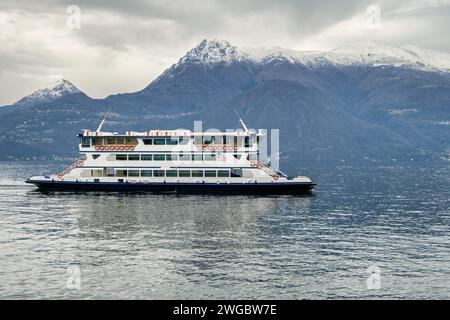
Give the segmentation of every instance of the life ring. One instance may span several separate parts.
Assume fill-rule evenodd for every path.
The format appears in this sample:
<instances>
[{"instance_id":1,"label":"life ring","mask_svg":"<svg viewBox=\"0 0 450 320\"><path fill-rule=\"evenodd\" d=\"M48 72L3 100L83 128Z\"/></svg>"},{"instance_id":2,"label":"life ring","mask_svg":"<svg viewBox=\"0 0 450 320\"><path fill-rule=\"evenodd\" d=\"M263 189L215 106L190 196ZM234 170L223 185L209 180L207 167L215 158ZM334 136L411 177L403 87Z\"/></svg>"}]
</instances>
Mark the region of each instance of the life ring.
<instances>
[{"instance_id":1,"label":"life ring","mask_svg":"<svg viewBox=\"0 0 450 320\"><path fill-rule=\"evenodd\" d=\"M236 144L234 147L234 150L238 150L238 146Z\"/></svg>"},{"instance_id":2,"label":"life ring","mask_svg":"<svg viewBox=\"0 0 450 320\"><path fill-rule=\"evenodd\" d=\"M63 176L65 176L61 173L60 173L56 176L60 179L62 179Z\"/></svg>"},{"instance_id":3,"label":"life ring","mask_svg":"<svg viewBox=\"0 0 450 320\"><path fill-rule=\"evenodd\" d=\"M125 146L121 145L120 147L119 145L119 150L125 150Z\"/></svg>"},{"instance_id":4,"label":"life ring","mask_svg":"<svg viewBox=\"0 0 450 320\"><path fill-rule=\"evenodd\" d=\"M263 168L262 167L262 165L258 163L257 165L256 163L256 167L259 169Z\"/></svg>"},{"instance_id":5,"label":"life ring","mask_svg":"<svg viewBox=\"0 0 450 320\"><path fill-rule=\"evenodd\" d=\"M101 145L100 147L100 145L96 145L95 148L95 150L100 150Z\"/></svg>"},{"instance_id":6,"label":"life ring","mask_svg":"<svg viewBox=\"0 0 450 320\"><path fill-rule=\"evenodd\" d=\"M274 176L273 179L274 181L278 180L279 177L278 176Z\"/></svg>"},{"instance_id":7,"label":"life ring","mask_svg":"<svg viewBox=\"0 0 450 320\"><path fill-rule=\"evenodd\" d=\"M256 164L252 162L251 161L250 166L255 167Z\"/></svg>"},{"instance_id":8,"label":"life ring","mask_svg":"<svg viewBox=\"0 0 450 320\"><path fill-rule=\"evenodd\" d=\"M225 151L227 147L224 145L222 148L222 150L224 150Z\"/></svg>"}]
</instances>

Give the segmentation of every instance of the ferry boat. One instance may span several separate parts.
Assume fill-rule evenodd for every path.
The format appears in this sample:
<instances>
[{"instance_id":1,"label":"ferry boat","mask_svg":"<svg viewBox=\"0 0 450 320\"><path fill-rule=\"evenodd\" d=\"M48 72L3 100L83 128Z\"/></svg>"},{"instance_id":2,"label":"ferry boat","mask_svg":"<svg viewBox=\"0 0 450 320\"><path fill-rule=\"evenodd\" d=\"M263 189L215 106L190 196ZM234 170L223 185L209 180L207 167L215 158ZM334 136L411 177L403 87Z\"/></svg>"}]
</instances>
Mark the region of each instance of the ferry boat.
<instances>
[{"instance_id":1,"label":"ferry boat","mask_svg":"<svg viewBox=\"0 0 450 320\"><path fill-rule=\"evenodd\" d=\"M84 130L79 135L79 150L82 158L62 172L46 176L34 176L25 181L35 185L40 189L49 190L96 191L145 191L157 193L222 194L308 194L317 184L306 176L289 177L279 170L274 169L260 157L260 145L265 135L264 130L248 130L244 123L244 130L239 129L233 132L198 132L187 130L156 130L141 132L128 132L122 134L101 131L102 122L96 131Z\"/></svg>"}]
</instances>

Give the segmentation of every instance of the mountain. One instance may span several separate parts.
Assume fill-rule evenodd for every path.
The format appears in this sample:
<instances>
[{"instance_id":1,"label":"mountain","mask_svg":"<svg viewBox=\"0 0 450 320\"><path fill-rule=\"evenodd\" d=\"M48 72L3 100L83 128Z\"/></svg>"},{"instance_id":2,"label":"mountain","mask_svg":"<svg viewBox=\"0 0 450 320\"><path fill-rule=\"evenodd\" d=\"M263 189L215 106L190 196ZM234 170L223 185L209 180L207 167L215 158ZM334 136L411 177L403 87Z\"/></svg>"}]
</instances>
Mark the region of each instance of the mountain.
<instances>
[{"instance_id":1,"label":"mountain","mask_svg":"<svg viewBox=\"0 0 450 320\"><path fill-rule=\"evenodd\" d=\"M40 89L24 97L15 103L15 105L33 105L45 103L53 101L59 98L78 93L81 93L81 91L71 83L65 79L61 79L52 85L46 88Z\"/></svg>"},{"instance_id":2,"label":"mountain","mask_svg":"<svg viewBox=\"0 0 450 320\"><path fill-rule=\"evenodd\" d=\"M251 128L279 128L282 167L290 171L297 170L304 161L328 160L337 161L345 160L438 159L450 156L450 55L410 46L392 47L369 43L345 47L325 52L305 52L276 48L238 48L222 40L204 40L142 90L132 93L112 95L104 99L92 99L79 91L48 100L34 102L30 105L20 103L0 109L0 145L17 147L15 152L10 151L0 157L37 157L76 155L76 141L74 137L82 128L95 128L104 111L112 108L104 129L113 131L146 130L153 128L192 128L194 120L203 120L203 128L234 129L239 125L232 109L236 108Z\"/></svg>"}]
</instances>

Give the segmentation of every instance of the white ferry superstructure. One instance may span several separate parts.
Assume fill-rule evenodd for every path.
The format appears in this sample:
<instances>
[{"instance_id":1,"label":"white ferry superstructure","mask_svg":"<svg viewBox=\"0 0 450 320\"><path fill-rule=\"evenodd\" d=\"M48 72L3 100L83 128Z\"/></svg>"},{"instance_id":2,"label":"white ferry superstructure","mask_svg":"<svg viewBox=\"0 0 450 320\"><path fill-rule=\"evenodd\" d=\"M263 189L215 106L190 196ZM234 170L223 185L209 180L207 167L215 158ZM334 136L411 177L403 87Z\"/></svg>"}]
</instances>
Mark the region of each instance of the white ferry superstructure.
<instances>
[{"instance_id":1,"label":"white ferry superstructure","mask_svg":"<svg viewBox=\"0 0 450 320\"><path fill-rule=\"evenodd\" d=\"M301 176L291 178L262 161L260 155L260 147L265 135L263 130L250 130L246 129L229 132L195 132L188 130L154 130L142 132L129 131L124 134L108 132L84 130L79 136L80 140L79 147L81 159L62 172L46 176L36 176L29 178L26 182L36 185L39 189L86 191L90 190L105 191L145 191L161 193L174 193L251 194L302 194L310 192L317 184L307 177Z\"/></svg>"}]
</instances>

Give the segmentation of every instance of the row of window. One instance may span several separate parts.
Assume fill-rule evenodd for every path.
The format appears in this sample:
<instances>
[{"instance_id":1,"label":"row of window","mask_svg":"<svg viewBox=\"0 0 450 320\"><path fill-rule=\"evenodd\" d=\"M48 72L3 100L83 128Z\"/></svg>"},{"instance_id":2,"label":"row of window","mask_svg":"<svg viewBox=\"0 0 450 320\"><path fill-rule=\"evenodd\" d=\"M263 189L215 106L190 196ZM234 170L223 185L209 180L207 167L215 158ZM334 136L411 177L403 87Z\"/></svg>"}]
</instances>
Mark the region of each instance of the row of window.
<instances>
[{"instance_id":1,"label":"row of window","mask_svg":"<svg viewBox=\"0 0 450 320\"><path fill-rule=\"evenodd\" d=\"M217 161L217 154L116 154L114 158L118 161L179 161Z\"/></svg>"},{"instance_id":2,"label":"row of window","mask_svg":"<svg viewBox=\"0 0 450 320\"><path fill-rule=\"evenodd\" d=\"M92 142L94 145L137 145L137 138L117 138L113 137L107 138L96 138L92 141L90 137L83 137L81 140L82 147L90 147ZM219 137L211 136L199 136L194 138L194 144L197 145L238 145L238 137L229 137L223 136ZM144 145L188 145L190 138L182 137L172 137L170 138L142 138ZM244 147L249 147L255 142L255 138L251 138L247 136L243 140ZM256 142L258 142L259 138L256 138Z\"/></svg>"},{"instance_id":3,"label":"row of window","mask_svg":"<svg viewBox=\"0 0 450 320\"><path fill-rule=\"evenodd\" d=\"M181 138L183 137L178 138L174 137L175 138L146 138L142 139L145 146L146 145L178 145L178 144L182 145L186 145L188 144L190 139L188 138Z\"/></svg>"},{"instance_id":4,"label":"row of window","mask_svg":"<svg viewBox=\"0 0 450 320\"><path fill-rule=\"evenodd\" d=\"M104 176L111 177L230 177L230 170L151 170L147 169L143 170L117 170L110 168L106 170L91 170L91 177L100 177Z\"/></svg>"}]
</instances>

